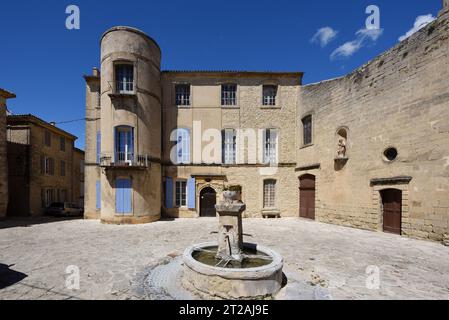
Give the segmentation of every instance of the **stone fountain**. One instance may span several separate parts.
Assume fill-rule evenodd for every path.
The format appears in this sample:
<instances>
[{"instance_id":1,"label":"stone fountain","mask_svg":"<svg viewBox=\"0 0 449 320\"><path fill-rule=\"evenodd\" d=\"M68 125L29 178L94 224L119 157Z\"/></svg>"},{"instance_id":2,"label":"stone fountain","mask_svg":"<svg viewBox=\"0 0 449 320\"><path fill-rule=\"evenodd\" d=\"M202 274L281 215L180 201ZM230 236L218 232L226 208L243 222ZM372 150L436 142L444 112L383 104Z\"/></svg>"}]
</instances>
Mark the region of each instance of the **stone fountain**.
<instances>
[{"instance_id":1,"label":"stone fountain","mask_svg":"<svg viewBox=\"0 0 449 320\"><path fill-rule=\"evenodd\" d=\"M243 243L242 213L246 210L246 205L242 202L237 200L236 193L232 191L224 191L224 201L215 206L219 217L218 242L213 242L198 244L186 249L183 256L184 270L182 281L184 287L206 299L214 298L229 299L270 299L282 288L282 278L283 259L279 254L268 248L254 244Z\"/></svg>"}]
</instances>

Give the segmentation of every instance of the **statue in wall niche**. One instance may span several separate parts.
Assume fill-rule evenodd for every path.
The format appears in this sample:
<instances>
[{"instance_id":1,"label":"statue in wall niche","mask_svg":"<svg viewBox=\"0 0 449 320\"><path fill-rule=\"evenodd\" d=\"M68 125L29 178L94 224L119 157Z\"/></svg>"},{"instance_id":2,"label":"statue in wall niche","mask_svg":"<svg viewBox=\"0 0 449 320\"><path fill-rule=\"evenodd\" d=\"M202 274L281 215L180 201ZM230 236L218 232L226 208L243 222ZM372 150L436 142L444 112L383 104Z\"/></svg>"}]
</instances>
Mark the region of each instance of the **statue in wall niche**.
<instances>
[{"instance_id":1,"label":"statue in wall niche","mask_svg":"<svg viewBox=\"0 0 449 320\"><path fill-rule=\"evenodd\" d=\"M342 138L340 138L338 143L337 154L337 158L346 158L347 149L346 146L346 140Z\"/></svg>"}]
</instances>

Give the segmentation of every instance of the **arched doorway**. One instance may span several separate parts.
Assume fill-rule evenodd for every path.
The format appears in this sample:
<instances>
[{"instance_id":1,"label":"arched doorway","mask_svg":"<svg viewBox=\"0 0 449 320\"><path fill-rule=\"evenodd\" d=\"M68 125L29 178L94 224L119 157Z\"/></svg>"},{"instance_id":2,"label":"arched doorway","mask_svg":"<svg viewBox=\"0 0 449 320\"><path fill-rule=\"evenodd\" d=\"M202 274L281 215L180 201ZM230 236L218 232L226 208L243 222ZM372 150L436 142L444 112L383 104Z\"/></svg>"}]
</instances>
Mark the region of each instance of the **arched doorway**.
<instances>
[{"instance_id":1,"label":"arched doorway","mask_svg":"<svg viewBox=\"0 0 449 320\"><path fill-rule=\"evenodd\" d=\"M216 192L213 188L209 187L206 187L201 191L200 196L200 217L216 217L216 209L215 209L217 194L216 196Z\"/></svg>"},{"instance_id":2,"label":"arched doorway","mask_svg":"<svg viewBox=\"0 0 449 320\"><path fill-rule=\"evenodd\" d=\"M299 201L300 213L300 217L315 220L315 189L316 179L314 175L307 174L300 177L300 197Z\"/></svg>"},{"instance_id":3,"label":"arched doorway","mask_svg":"<svg viewBox=\"0 0 449 320\"><path fill-rule=\"evenodd\" d=\"M402 191L397 189L386 189L380 191L381 196L382 200L383 212L383 231L389 233L401 235L402 227Z\"/></svg>"}]
</instances>

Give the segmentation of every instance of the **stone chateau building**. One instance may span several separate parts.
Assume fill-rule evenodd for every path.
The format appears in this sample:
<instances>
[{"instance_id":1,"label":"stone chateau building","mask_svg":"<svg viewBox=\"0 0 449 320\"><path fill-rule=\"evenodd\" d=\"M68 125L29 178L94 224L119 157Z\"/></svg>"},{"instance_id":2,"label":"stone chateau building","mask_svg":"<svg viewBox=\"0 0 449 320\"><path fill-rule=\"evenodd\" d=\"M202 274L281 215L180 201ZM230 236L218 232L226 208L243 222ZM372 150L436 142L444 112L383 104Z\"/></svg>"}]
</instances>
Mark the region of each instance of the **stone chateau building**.
<instances>
[{"instance_id":1,"label":"stone chateau building","mask_svg":"<svg viewBox=\"0 0 449 320\"><path fill-rule=\"evenodd\" d=\"M446 0L437 20L383 54L346 76L310 85L302 85L302 72L161 71L161 49L154 40L139 30L127 27L113 27L101 37L101 72L95 68L92 75L86 76L86 123L85 216L89 219L100 219L106 223L148 223L164 217L198 217L215 215L214 204L220 199L223 188L240 185L242 200L247 203L246 217L276 216L309 218L319 221L440 241L449 231L449 4ZM209 145L200 137L213 135L209 129L221 132L221 151L211 163L198 155Z\"/></svg>"}]
</instances>

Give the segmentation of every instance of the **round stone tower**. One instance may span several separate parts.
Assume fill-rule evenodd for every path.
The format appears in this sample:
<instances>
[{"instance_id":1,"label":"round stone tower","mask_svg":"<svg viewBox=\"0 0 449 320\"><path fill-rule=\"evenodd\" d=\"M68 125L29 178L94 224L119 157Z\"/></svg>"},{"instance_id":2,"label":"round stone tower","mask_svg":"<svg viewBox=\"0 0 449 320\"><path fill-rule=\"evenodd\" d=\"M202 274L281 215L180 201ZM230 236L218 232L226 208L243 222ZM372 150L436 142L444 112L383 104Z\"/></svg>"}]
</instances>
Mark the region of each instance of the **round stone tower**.
<instances>
[{"instance_id":1,"label":"round stone tower","mask_svg":"<svg viewBox=\"0 0 449 320\"><path fill-rule=\"evenodd\" d=\"M128 27L114 27L101 36L101 136L97 139L101 149L99 153L101 202L101 219L103 223L125 224L146 223L160 220L161 211L161 93L160 72L161 51L157 43L142 31Z\"/></svg>"}]
</instances>

